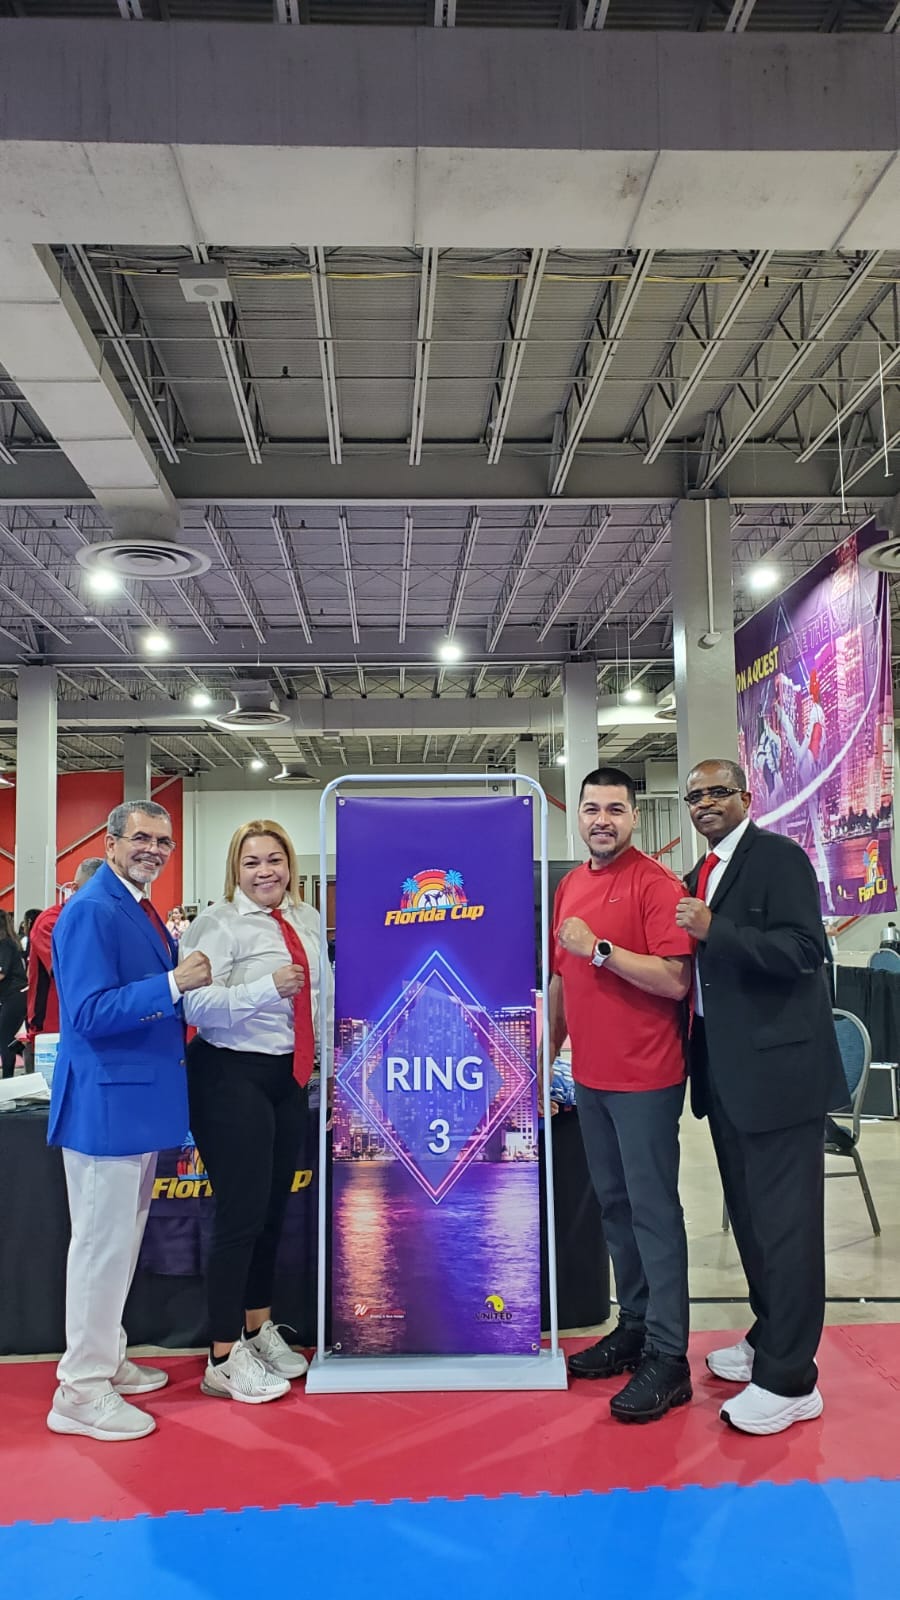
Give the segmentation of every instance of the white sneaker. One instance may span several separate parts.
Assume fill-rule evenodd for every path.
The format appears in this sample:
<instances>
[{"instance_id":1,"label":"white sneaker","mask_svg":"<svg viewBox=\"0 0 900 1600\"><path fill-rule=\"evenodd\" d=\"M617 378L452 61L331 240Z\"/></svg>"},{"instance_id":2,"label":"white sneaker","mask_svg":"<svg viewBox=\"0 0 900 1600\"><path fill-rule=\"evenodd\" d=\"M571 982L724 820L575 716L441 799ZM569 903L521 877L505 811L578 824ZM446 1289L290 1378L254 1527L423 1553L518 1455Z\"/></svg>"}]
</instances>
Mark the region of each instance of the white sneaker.
<instances>
[{"instance_id":1,"label":"white sneaker","mask_svg":"<svg viewBox=\"0 0 900 1600\"><path fill-rule=\"evenodd\" d=\"M291 1380L303 1377L308 1372L308 1362L303 1355L294 1351L283 1338L278 1327L271 1320L267 1320L253 1337L242 1336L244 1344L256 1356L276 1375Z\"/></svg>"},{"instance_id":2,"label":"white sneaker","mask_svg":"<svg viewBox=\"0 0 900 1600\"><path fill-rule=\"evenodd\" d=\"M202 1392L207 1395L252 1404L264 1403L281 1397L289 1392L290 1383L273 1372L243 1343L239 1342L234 1345L227 1360L216 1366L209 1360L201 1385Z\"/></svg>"},{"instance_id":3,"label":"white sneaker","mask_svg":"<svg viewBox=\"0 0 900 1600\"><path fill-rule=\"evenodd\" d=\"M125 1358L121 1364L112 1381L114 1389L121 1395L134 1395L147 1393L160 1389L169 1383L169 1374L163 1370L136 1364Z\"/></svg>"},{"instance_id":4,"label":"white sneaker","mask_svg":"<svg viewBox=\"0 0 900 1600\"><path fill-rule=\"evenodd\" d=\"M751 1381L754 1355L754 1349L743 1337L738 1343L711 1351L706 1358L707 1367L714 1376L725 1381L747 1384Z\"/></svg>"},{"instance_id":5,"label":"white sneaker","mask_svg":"<svg viewBox=\"0 0 900 1600\"><path fill-rule=\"evenodd\" d=\"M110 1389L95 1399L87 1401L75 1401L63 1398L61 1390L57 1390L47 1420L48 1429L58 1434L80 1435L104 1442L120 1442L141 1438L153 1432L156 1427L155 1419L147 1413L126 1403L115 1390Z\"/></svg>"},{"instance_id":6,"label":"white sneaker","mask_svg":"<svg viewBox=\"0 0 900 1600\"><path fill-rule=\"evenodd\" d=\"M760 1435L768 1435L782 1432L796 1422L816 1419L823 1412L823 1400L818 1388L803 1396L789 1397L778 1395L751 1382L741 1393L726 1402L720 1411L720 1418L740 1431Z\"/></svg>"}]
</instances>

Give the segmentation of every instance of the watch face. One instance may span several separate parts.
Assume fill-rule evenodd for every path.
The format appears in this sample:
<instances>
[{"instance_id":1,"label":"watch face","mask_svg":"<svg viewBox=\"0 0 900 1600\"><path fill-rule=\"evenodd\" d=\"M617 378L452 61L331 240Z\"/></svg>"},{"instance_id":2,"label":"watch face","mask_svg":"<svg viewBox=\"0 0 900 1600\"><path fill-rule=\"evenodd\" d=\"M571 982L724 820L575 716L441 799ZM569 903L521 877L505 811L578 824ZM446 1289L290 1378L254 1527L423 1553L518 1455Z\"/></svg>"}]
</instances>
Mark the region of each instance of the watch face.
<instances>
[{"instance_id":1,"label":"watch face","mask_svg":"<svg viewBox=\"0 0 900 1600\"><path fill-rule=\"evenodd\" d=\"M597 953L606 958L612 953L612 946L610 942L606 940L598 940L597 945Z\"/></svg>"}]
</instances>

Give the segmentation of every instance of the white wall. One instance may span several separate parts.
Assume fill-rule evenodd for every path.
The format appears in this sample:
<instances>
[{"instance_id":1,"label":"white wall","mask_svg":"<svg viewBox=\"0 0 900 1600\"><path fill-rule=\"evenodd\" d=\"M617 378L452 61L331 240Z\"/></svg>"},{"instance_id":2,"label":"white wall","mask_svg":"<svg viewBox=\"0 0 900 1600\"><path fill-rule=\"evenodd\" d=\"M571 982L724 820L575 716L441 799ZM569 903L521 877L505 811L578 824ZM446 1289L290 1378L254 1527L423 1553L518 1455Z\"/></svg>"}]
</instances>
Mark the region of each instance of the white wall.
<instances>
[{"instance_id":1,"label":"white wall","mask_svg":"<svg viewBox=\"0 0 900 1600\"><path fill-rule=\"evenodd\" d=\"M222 894L227 847L235 830L248 819L269 818L280 823L289 832L298 855L301 876L308 878L307 898L312 899L312 879L319 875L319 822L320 788L284 789L235 774L234 784L223 788L221 773L212 773L184 783L183 896L186 903L204 905ZM484 785L380 785L348 785L348 792L424 798L445 795L457 797L470 793L495 792L495 780L486 777ZM548 813L549 858L566 859L565 814L552 804ZM333 797L329 804L326 833L330 872L334 868L335 806ZM541 774L552 790L559 786L555 773ZM501 782L496 792L510 795L512 786Z\"/></svg>"}]
</instances>

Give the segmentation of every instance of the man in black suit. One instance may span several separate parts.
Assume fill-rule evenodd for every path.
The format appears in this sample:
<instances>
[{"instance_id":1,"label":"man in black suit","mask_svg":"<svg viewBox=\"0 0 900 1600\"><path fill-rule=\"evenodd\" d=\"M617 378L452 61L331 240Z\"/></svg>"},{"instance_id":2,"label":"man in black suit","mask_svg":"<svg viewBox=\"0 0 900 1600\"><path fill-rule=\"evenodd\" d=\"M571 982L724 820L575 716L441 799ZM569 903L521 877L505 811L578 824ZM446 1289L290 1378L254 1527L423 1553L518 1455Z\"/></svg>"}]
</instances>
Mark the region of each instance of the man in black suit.
<instances>
[{"instance_id":1,"label":"man in black suit","mask_svg":"<svg viewBox=\"0 0 900 1600\"><path fill-rule=\"evenodd\" d=\"M815 1358L824 1319L824 1115L847 1098L825 975L826 950L816 875L803 849L785 837L758 829L748 815L751 800L744 771L731 761L711 760L700 763L688 777L686 797L695 830L707 840L708 853L687 877L689 896L679 903L675 921L698 940L690 1053L692 1107L699 1118L708 1115L731 1223L749 1285L754 1324L739 1344L710 1353L708 1365L714 1376L747 1386L721 1409L722 1420L747 1433L772 1434L822 1413Z\"/></svg>"}]
</instances>

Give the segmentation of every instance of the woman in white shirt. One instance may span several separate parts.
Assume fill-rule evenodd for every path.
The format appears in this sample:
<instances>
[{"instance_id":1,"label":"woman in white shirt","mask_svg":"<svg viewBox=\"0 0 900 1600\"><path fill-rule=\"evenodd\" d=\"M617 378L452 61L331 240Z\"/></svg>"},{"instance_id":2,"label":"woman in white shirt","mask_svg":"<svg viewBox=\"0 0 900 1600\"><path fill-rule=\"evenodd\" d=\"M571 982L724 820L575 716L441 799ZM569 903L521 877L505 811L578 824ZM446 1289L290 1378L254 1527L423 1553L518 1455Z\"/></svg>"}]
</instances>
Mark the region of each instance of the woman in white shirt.
<instances>
[{"instance_id":1,"label":"woman in white shirt","mask_svg":"<svg viewBox=\"0 0 900 1600\"><path fill-rule=\"evenodd\" d=\"M299 899L296 855L288 835L277 822L256 819L237 828L228 850L224 898L205 909L181 936L180 951L202 950L212 967L212 986L185 996L185 1020L198 1030L187 1053L191 1129L214 1190L216 1205L214 1234L208 1269L210 1355L201 1388L205 1394L256 1404L281 1397L308 1368L304 1357L292 1351L270 1319L275 1256L308 1112L308 1082L316 1046L320 982L332 985L319 914Z\"/></svg>"}]
</instances>

